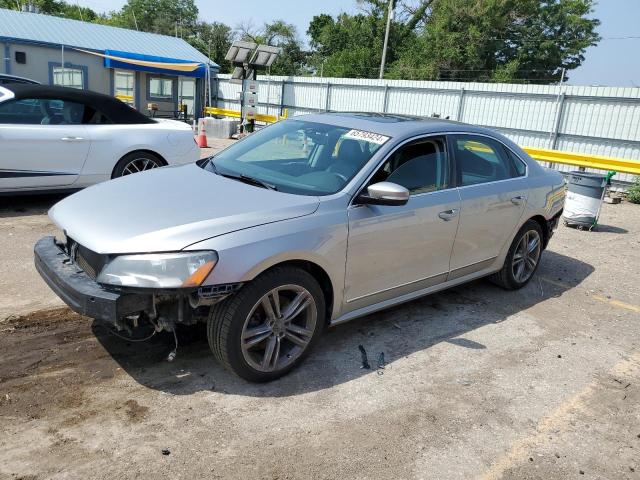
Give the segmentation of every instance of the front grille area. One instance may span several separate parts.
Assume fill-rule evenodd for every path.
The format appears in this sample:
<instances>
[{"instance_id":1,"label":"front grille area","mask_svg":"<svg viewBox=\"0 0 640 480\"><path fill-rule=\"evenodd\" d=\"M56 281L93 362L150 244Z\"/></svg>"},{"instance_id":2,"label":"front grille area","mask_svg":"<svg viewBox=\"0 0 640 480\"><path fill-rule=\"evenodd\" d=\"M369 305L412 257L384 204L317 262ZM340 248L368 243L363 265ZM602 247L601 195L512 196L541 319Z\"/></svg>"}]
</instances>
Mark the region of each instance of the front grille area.
<instances>
[{"instance_id":1,"label":"front grille area","mask_svg":"<svg viewBox=\"0 0 640 480\"><path fill-rule=\"evenodd\" d=\"M107 255L98 254L84 247L71 239L68 239L67 244L67 250L73 262L88 275L91 279L95 280L102 269L107 262L108 258Z\"/></svg>"}]
</instances>

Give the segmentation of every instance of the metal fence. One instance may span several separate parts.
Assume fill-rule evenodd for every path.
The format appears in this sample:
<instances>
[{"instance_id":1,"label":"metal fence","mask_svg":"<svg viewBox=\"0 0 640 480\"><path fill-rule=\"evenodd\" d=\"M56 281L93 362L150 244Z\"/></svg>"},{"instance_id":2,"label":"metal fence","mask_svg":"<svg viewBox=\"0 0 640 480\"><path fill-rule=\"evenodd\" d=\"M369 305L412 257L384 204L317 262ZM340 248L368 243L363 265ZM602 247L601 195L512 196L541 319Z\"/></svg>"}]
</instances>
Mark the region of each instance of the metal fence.
<instances>
[{"instance_id":1,"label":"metal fence","mask_svg":"<svg viewBox=\"0 0 640 480\"><path fill-rule=\"evenodd\" d=\"M363 79L263 76L258 82L258 113L277 115L288 109L289 116L322 111L364 111L440 117L484 126L499 131L520 145L640 160L640 88L557 86ZM217 108L239 109L241 85L229 82L229 75L219 75L213 88ZM633 175L619 174L616 179L623 182L633 181ZM560 170L569 171L576 168L569 166L557 166Z\"/></svg>"}]
</instances>

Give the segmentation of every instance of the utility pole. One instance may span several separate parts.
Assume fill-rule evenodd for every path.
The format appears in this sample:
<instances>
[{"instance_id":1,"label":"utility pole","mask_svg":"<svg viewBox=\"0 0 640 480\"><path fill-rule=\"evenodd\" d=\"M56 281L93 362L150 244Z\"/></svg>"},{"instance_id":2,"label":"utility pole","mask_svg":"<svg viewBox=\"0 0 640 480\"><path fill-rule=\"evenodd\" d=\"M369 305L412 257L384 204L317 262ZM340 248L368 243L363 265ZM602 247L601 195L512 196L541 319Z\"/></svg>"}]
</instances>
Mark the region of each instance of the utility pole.
<instances>
[{"instance_id":1,"label":"utility pole","mask_svg":"<svg viewBox=\"0 0 640 480\"><path fill-rule=\"evenodd\" d=\"M380 68L379 79L383 79L384 75L386 60L387 51L391 24L394 14L395 0L389 0L387 20L384 42L382 54L381 64Z\"/></svg>"},{"instance_id":2,"label":"utility pole","mask_svg":"<svg viewBox=\"0 0 640 480\"><path fill-rule=\"evenodd\" d=\"M138 25L137 20L135 14L135 12L132 8L132 15L134 20L134 24L137 31L139 30L138 27Z\"/></svg>"},{"instance_id":3,"label":"utility pole","mask_svg":"<svg viewBox=\"0 0 640 480\"><path fill-rule=\"evenodd\" d=\"M83 19L82 10L77 0L76 3L78 10L81 22L82 21L84 21Z\"/></svg>"}]
</instances>

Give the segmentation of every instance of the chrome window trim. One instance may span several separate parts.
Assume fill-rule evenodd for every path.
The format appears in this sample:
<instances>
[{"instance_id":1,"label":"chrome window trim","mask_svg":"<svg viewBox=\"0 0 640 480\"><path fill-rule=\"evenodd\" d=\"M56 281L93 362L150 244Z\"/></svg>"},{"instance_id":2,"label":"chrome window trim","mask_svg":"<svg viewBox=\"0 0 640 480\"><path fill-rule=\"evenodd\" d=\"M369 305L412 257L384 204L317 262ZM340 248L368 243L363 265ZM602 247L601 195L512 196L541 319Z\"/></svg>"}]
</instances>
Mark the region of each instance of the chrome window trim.
<instances>
[{"instance_id":1,"label":"chrome window trim","mask_svg":"<svg viewBox=\"0 0 640 480\"><path fill-rule=\"evenodd\" d=\"M528 178L530 171L528 163L521 158L516 152L499 139L488 134L472 132L445 131L419 135L408 138L401 142L385 156L381 159L372 171L356 190L356 192L350 200L347 208L362 206L352 203L364 189L364 187L371 179L380 167L400 148L413 141L433 137L459 135L476 136L485 137L491 139L510 151L521 161L525 164L526 171L524 176L512 177L507 179L497 180L471 185L450 187L432 192L427 192L411 195L411 197L417 197L425 195L429 195L455 189L459 189L499 183L514 180ZM447 151L449 162L451 162L451 155Z\"/></svg>"}]
</instances>

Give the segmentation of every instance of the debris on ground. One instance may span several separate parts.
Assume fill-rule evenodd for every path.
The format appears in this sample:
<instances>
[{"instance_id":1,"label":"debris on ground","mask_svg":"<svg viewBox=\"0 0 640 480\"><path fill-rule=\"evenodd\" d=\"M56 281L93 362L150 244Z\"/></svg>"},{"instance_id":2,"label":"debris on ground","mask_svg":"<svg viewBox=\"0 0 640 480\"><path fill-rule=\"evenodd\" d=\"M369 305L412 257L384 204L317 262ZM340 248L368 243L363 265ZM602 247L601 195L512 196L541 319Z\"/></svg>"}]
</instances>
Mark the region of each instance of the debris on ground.
<instances>
[{"instance_id":1,"label":"debris on ground","mask_svg":"<svg viewBox=\"0 0 640 480\"><path fill-rule=\"evenodd\" d=\"M169 449L162 449L162 452L161 450L162 455L167 456L171 454L169 453L171 453Z\"/></svg>"},{"instance_id":2,"label":"debris on ground","mask_svg":"<svg viewBox=\"0 0 640 480\"><path fill-rule=\"evenodd\" d=\"M385 359L384 352L380 352L379 357L378 355L377 368L380 369L384 369L386 364L385 361Z\"/></svg>"},{"instance_id":3,"label":"debris on ground","mask_svg":"<svg viewBox=\"0 0 640 480\"><path fill-rule=\"evenodd\" d=\"M365 349L363 345L359 345L358 348L360 350L361 354L361 363L362 361L361 369L371 369L371 367L368 361L367 354Z\"/></svg>"}]
</instances>

